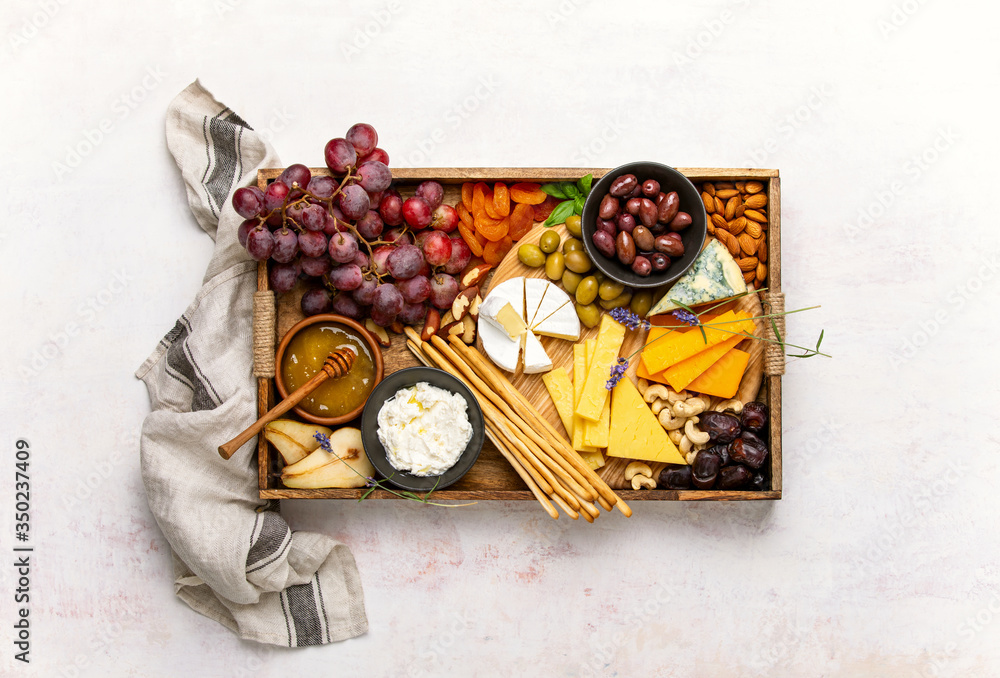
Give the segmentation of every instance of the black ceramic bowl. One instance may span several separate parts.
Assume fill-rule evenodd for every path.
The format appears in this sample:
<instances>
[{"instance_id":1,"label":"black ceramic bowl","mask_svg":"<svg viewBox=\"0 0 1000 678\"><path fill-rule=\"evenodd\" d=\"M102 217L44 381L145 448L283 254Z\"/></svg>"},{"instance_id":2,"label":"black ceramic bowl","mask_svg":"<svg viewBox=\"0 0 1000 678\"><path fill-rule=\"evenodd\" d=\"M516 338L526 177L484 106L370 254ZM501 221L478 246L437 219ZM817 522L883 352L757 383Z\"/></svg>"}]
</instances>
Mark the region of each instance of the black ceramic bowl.
<instances>
[{"instance_id":1,"label":"black ceramic bowl","mask_svg":"<svg viewBox=\"0 0 1000 678\"><path fill-rule=\"evenodd\" d=\"M485 426L481 409L473 393L457 378L442 370L429 367L412 367L392 373L383 379L370 394L362 414L361 429L365 453L379 474L395 485L407 490L423 492L446 487L460 480L478 459L484 440ZM398 390L413 386L421 381L462 396L466 400L468 417L473 429L472 438L456 463L439 476L419 476L395 469L388 460L387 453L378 436L378 414L384 403L395 395Z\"/></svg>"},{"instance_id":2,"label":"black ceramic bowl","mask_svg":"<svg viewBox=\"0 0 1000 678\"><path fill-rule=\"evenodd\" d=\"M674 282L688 270L702 249L707 233L707 215L700 193L693 183L677 170L663 164L647 161L627 163L612 170L594 184L584 206L581 223L583 244L586 252L596 267L611 279L634 288L654 288ZM614 179L625 174L634 174L640 183L650 179L658 181L662 192L677 191L680 201L680 211L687 212L692 217L692 224L680 232L685 250L684 256L673 261L666 270L642 277L616 259L604 256L593 243L592 236L596 228L599 206Z\"/></svg>"}]
</instances>

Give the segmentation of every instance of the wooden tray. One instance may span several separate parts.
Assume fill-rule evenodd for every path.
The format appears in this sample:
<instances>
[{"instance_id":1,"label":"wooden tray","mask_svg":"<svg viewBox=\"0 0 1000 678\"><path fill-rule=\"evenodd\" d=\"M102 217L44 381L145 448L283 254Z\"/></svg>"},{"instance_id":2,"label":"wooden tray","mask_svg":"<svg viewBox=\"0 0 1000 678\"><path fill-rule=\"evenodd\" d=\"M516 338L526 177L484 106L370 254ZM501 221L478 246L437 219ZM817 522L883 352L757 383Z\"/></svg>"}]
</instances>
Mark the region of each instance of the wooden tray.
<instances>
[{"instance_id":1,"label":"wooden tray","mask_svg":"<svg viewBox=\"0 0 1000 678\"><path fill-rule=\"evenodd\" d=\"M471 181L506 182L530 181L539 183L576 179L591 172L595 179L607 173L609 169L562 168L403 168L392 170L394 184L405 197L423 180L434 179L445 185L445 203L454 204L460 201L460 184ZM766 491L616 490L626 501L645 500L752 500L781 498L781 376L765 376L758 398L768 404L771 412L770 435L770 463L771 489ZM488 439L477 462L464 478L454 485L433 494L443 500L534 500L533 495ZM697 184L703 181L733 181L754 179L765 183L768 196L769 220L767 231L769 271L768 276L769 293L781 292L780 261L780 182L777 170L704 168L677 168ZM367 489L289 489L282 486L278 477L282 465L280 455L263 437L258 437L259 497L267 499L305 498L316 499L358 499ZM277 339L303 317L299 307L299 300L306 287L302 283L290 293L277 298ZM393 345L383 351L386 374L419 364L406 347L404 337L392 335ZM261 415L276 403L273 379L261 378L258 382L258 409ZM619 483L626 462L609 458L609 463L598 472L614 487ZM491 275L499 279L524 274L516 271L516 247ZM561 431L561 425L542 387L535 404ZM262 189L280 174L280 169L259 171L258 184ZM269 290L266 262L258 266L258 290ZM367 499L392 499L397 497L377 489ZM538 232L527 234L521 242L535 242ZM541 380L537 375L521 375L517 380ZM313 169L313 173L329 174L325 169ZM633 343L642 339L630 336ZM635 360L630 371L634 376ZM486 290L492 282L487 279Z\"/></svg>"}]
</instances>

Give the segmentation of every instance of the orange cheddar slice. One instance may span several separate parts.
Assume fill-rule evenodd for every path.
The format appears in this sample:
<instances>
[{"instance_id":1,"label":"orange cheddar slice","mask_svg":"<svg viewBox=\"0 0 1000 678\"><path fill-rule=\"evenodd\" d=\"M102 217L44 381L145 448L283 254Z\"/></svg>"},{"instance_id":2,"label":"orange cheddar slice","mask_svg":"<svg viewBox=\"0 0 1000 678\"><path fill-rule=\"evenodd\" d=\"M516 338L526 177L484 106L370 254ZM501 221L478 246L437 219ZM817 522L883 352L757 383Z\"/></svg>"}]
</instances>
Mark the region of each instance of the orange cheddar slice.
<instances>
[{"instance_id":1,"label":"orange cheddar slice","mask_svg":"<svg viewBox=\"0 0 1000 678\"><path fill-rule=\"evenodd\" d=\"M674 333L654 341L650 341L642 353L641 359L645 366L647 373L652 374L663 371L711 347L737 335L744 339L743 333L749 334L754 331L754 324L749 315L743 312L737 313L730 311L704 325L702 328L695 327L682 333Z\"/></svg>"},{"instance_id":2,"label":"orange cheddar slice","mask_svg":"<svg viewBox=\"0 0 1000 678\"><path fill-rule=\"evenodd\" d=\"M749 353L733 348L724 355L715 363L688 385L688 389L701 393L726 398L731 398L735 396L750 358Z\"/></svg>"},{"instance_id":3,"label":"orange cheddar slice","mask_svg":"<svg viewBox=\"0 0 1000 678\"><path fill-rule=\"evenodd\" d=\"M729 338L674 365L661 373L663 381L671 386L675 392L680 392L718 361L745 338L741 335L731 335Z\"/></svg>"}]
</instances>

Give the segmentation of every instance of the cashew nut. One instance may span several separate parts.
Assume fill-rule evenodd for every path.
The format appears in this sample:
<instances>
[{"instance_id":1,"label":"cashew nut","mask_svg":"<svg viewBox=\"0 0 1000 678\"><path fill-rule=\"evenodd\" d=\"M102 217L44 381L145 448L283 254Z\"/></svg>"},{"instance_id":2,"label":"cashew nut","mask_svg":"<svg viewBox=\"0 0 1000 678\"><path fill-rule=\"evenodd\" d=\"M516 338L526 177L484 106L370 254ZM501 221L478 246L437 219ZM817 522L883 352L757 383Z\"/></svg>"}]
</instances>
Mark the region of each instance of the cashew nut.
<instances>
[{"instance_id":1,"label":"cashew nut","mask_svg":"<svg viewBox=\"0 0 1000 678\"><path fill-rule=\"evenodd\" d=\"M679 445L679 449L682 454L686 456L693 451L693 442L684 434Z\"/></svg>"},{"instance_id":2,"label":"cashew nut","mask_svg":"<svg viewBox=\"0 0 1000 678\"><path fill-rule=\"evenodd\" d=\"M737 399L729 399L717 404L713 409L718 412L723 412L727 410L731 410L736 414L741 414L744 404L743 402Z\"/></svg>"},{"instance_id":3,"label":"cashew nut","mask_svg":"<svg viewBox=\"0 0 1000 678\"><path fill-rule=\"evenodd\" d=\"M690 396L686 391L676 392L671 389L668 389L668 394L667 399L669 403L674 404L674 403L686 400Z\"/></svg>"},{"instance_id":4,"label":"cashew nut","mask_svg":"<svg viewBox=\"0 0 1000 678\"><path fill-rule=\"evenodd\" d=\"M662 427L668 431L682 428L686 419L682 417L674 417L672 410L665 407L660 412L658 416L658 420Z\"/></svg>"},{"instance_id":5,"label":"cashew nut","mask_svg":"<svg viewBox=\"0 0 1000 678\"><path fill-rule=\"evenodd\" d=\"M693 465L699 451L697 450L692 450L691 452L687 453L685 458L688 464L689 465Z\"/></svg>"},{"instance_id":6,"label":"cashew nut","mask_svg":"<svg viewBox=\"0 0 1000 678\"><path fill-rule=\"evenodd\" d=\"M640 475L648 477L652 477L652 471L649 465L640 461L633 461L626 466L625 473L625 480L632 480L635 476Z\"/></svg>"},{"instance_id":7,"label":"cashew nut","mask_svg":"<svg viewBox=\"0 0 1000 678\"><path fill-rule=\"evenodd\" d=\"M668 403L664 399L657 398L654 402L650 404L650 409L654 415L658 415L664 408Z\"/></svg>"},{"instance_id":8,"label":"cashew nut","mask_svg":"<svg viewBox=\"0 0 1000 678\"><path fill-rule=\"evenodd\" d=\"M641 475L637 475L632 478L631 485L634 490L639 490L644 488L649 489L656 489L656 482L653 478Z\"/></svg>"},{"instance_id":9,"label":"cashew nut","mask_svg":"<svg viewBox=\"0 0 1000 678\"><path fill-rule=\"evenodd\" d=\"M668 397L668 388L662 384L650 384L647 389L643 392L643 399L648 404L654 402L656 398L667 399Z\"/></svg>"},{"instance_id":10,"label":"cashew nut","mask_svg":"<svg viewBox=\"0 0 1000 678\"><path fill-rule=\"evenodd\" d=\"M697 397L692 397L687 400L674 403L673 408L673 414L678 417L687 418L704 412L707 408L707 404L704 399Z\"/></svg>"},{"instance_id":11,"label":"cashew nut","mask_svg":"<svg viewBox=\"0 0 1000 678\"><path fill-rule=\"evenodd\" d=\"M687 420L684 427L685 435L691 442L700 445L707 444L710 440L710 434L697 429L695 425L698 417L694 417Z\"/></svg>"},{"instance_id":12,"label":"cashew nut","mask_svg":"<svg viewBox=\"0 0 1000 678\"><path fill-rule=\"evenodd\" d=\"M673 429L668 431L667 432L669 438L674 445L679 445L684 434L682 429Z\"/></svg>"},{"instance_id":13,"label":"cashew nut","mask_svg":"<svg viewBox=\"0 0 1000 678\"><path fill-rule=\"evenodd\" d=\"M638 389L640 393L645 393L649 386L650 382L643 378L639 378L637 384Z\"/></svg>"}]
</instances>

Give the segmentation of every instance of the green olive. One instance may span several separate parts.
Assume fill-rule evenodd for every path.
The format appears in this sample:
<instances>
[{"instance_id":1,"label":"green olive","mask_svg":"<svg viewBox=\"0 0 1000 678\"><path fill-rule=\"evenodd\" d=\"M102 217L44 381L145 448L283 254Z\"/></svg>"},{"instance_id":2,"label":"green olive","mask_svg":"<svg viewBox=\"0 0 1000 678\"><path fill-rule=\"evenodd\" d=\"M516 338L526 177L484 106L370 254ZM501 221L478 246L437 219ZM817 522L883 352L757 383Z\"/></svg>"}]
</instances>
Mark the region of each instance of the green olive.
<instances>
[{"instance_id":1,"label":"green olive","mask_svg":"<svg viewBox=\"0 0 1000 678\"><path fill-rule=\"evenodd\" d=\"M574 238L567 238L563 241L562 248L563 254L567 254L572 251L582 251L584 248L581 240Z\"/></svg>"},{"instance_id":2,"label":"green olive","mask_svg":"<svg viewBox=\"0 0 1000 678\"><path fill-rule=\"evenodd\" d=\"M547 254L555 252L559 247L561 238L558 233L550 229L542 234L539 240L538 246L543 252Z\"/></svg>"},{"instance_id":3,"label":"green olive","mask_svg":"<svg viewBox=\"0 0 1000 678\"><path fill-rule=\"evenodd\" d=\"M606 280L601 282L599 290L599 295L602 300L610 300L619 296L623 293L625 288L623 284L609 280Z\"/></svg>"},{"instance_id":4,"label":"green olive","mask_svg":"<svg viewBox=\"0 0 1000 678\"><path fill-rule=\"evenodd\" d=\"M545 271L548 278L552 280L558 280L563 277L565 270L565 266L564 255L559 252L553 252L547 256L545 264Z\"/></svg>"},{"instance_id":5,"label":"green olive","mask_svg":"<svg viewBox=\"0 0 1000 678\"><path fill-rule=\"evenodd\" d=\"M627 306L630 302L632 298L632 292L627 290L616 297L609 300L600 299L599 304L603 309L608 310Z\"/></svg>"},{"instance_id":6,"label":"green olive","mask_svg":"<svg viewBox=\"0 0 1000 678\"><path fill-rule=\"evenodd\" d=\"M582 232L581 225L581 217L577 215L571 215L566 219L565 224L567 231L572 235L579 238Z\"/></svg>"},{"instance_id":7,"label":"green olive","mask_svg":"<svg viewBox=\"0 0 1000 678\"><path fill-rule=\"evenodd\" d=\"M581 281L576 290L575 295L576 301L582 305L587 305L593 303L597 297L599 284L594 276L587 276Z\"/></svg>"},{"instance_id":8,"label":"green olive","mask_svg":"<svg viewBox=\"0 0 1000 678\"><path fill-rule=\"evenodd\" d=\"M630 304L631 311L641 318L645 318L652 306L653 300L653 292L649 290L642 290L635 293L632 297Z\"/></svg>"},{"instance_id":9,"label":"green olive","mask_svg":"<svg viewBox=\"0 0 1000 678\"><path fill-rule=\"evenodd\" d=\"M565 264L568 269L576 273L584 274L591 270L592 264L585 252L578 250L574 250L565 254Z\"/></svg>"},{"instance_id":10,"label":"green olive","mask_svg":"<svg viewBox=\"0 0 1000 678\"><path fill-rule=\"evenodd\" d=\"M578 286L582 280L583 276L568 269L564 271L562 278L562 284L567 293L574 295Z\"/></svg>"},{"instance_id":11,"label":"green olive","mask_svg":"<svg viewBox=\"0 0 1000 678\"><path fill-rule=\"evenodd\" d=\"M536 268L545 264L545 255L541 249L536 245L530 244L522 244L518 250L518 258L523 264L532 268Z\"/></svg>"},{"instance_id":12,"label":"green olive","mask_svg":"<svg viewBox=\"0 0 1000 678\"><path fill-rule=\"evenodd\" d=\"M575 308L581 322L588 328L595 328L600 322L601 311L596 304L582 305L576 302Z\"/></svg>"}]
</instances>

